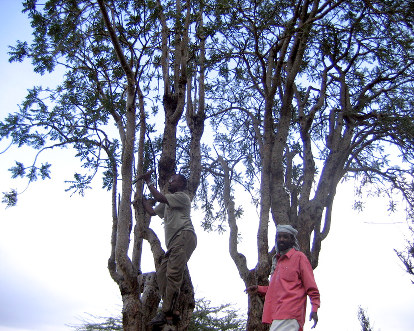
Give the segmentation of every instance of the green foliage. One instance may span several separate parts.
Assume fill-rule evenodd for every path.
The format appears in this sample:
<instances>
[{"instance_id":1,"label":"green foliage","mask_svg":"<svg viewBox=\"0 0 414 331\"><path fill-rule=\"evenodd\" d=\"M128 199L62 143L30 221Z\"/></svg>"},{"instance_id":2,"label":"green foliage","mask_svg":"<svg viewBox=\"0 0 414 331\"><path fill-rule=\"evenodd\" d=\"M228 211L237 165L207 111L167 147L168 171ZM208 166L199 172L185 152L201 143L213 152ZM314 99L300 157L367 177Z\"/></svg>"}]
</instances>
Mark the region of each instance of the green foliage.
<instances>
[{"instance_id":1,"label":"green foliage","mask_svg":"<svg viewBox=\"0 0 414 331\"><path fill-rule=\"evenodd\" d=\"M380 192L391 199L399 191L413 208L414 202L411 186L414 155L413 85L414 53L413 18L407 11L407 1L388 2L380 1L371 6L361 1L344 1L326 12L313 24L301 28L301 19L296 18L295 3L283 1L253 3L249 1L239 1L220 12L221 5L218 1L216 22L220 22L218 45L212 51L217 59L227 58L217 70L217 84L208 92L217 114L212 120L215 133L214 151L233 164L244 165L233 169L235 175L243 180L234 180L254 197L259 195L257 183L263 170L260 142L266 129L263 116L267 107L272 107L272 139L281 139L278 135L289 125L287 139L283 144L283 185L292 199L300 198L306 174L310 174L309 164L315 163L313 180L315 190L321 174L329 171L329 162L342 153L340 163L336 163L339 177L355 177L361 185L361 199L368 192ZM295 91L285 83L292 71L289 66L298 56L293 42L284 44L284 40L298 40L304 36L305 49L294 84ZM210 194L202 193L206 208L216 208L213 200L220 204L220 180L209 183ZM290 122L279 126L279 122L285 111L290 113ZM391 146L398 147L400 159L390 154ZM209 225L216 217L215 213L207 213ZM278 74L277 61L287 61ZM296 94L288 104L283 104L290 93ZM284 57L281 48L286 46L290 58ZM269 69L274 58L274 69ZM312 149L304 154L307 146ZM209 150L205 157L212 156ZM400 166L402 159L406 166ZM322 105L317 105L321 97Z\"/></svg>"},{"instance_id":2,"label":"green foliage","mask_svg":"<svg viewBox=\"0 0 414 331\"><path fill-rule=\"evenodd\" d=\"M23 164L23 163L16 161L16 166L13 167L8 170L12 173L12 178L16 178L19 177L23 178L25 175L29 180L29 182L36 181L38 177L39 174L42 180L48 178L50 179L50 170L51 164L47 163L41 165L40 168L34 167L36 166L26 167Z\"/></svg>"},{"instance_id":3,"label":"green foliage","mask_svg":"<svg viewBox=\"0 0 414 331\"><path fill-rule=\"evenodd\" d=\"M15 206L17 203L17 191L13 189L9 192L3 192L2 204L3 203L5 203L7 207Z\"/></svg>"},{"instance_id":4,"label":"green foliage","mask_svg":"<svg viewBox=\"0 0 414 331\"><path fill-rule=\"evenodd\" d=\"M19 111L9 115L0 123L0 139L9 139L18 146L27 145L39 151L39 157L45 149L70 147L74 148L85 172L81 174L75 174L75 181L70 181L68 190L83 194L96 174L103 174L103 187L111 189L118 172L113 170L120 165L122 133L124 129L126 109L125 88L127 82L124 72L113 49L112 43L105 29L98 6L87 1L65 1L57 0L40 4L35 1L24 1L24 11L32 21L33 33L32 43L18 41L15 47L10 47L10 62L20 62L27 58L31 59L35 72L44 73L53 71L58 67L65 70L63 81L54 88L35 87L30 90ZM114 5L120 12L117 18L121 36L122 47L131 57L131 65L139 69L139 79L143 85L148 84L153 77L154 68L150 67L152 53L148 50L157 43L157 31L147 31L148 26L154 26L154 11L135 2L115 1ZM32 182L40 175L42 179L50 177L49 167L26 168L21 164L10 169L13 177L29 176ZM137 46L132 55L128 52L132 44Z\"/></svg>"},{"instance_id":5,"label":"green foliage","mask_svg":"<svg viewBox=\"0 0 414 331\"><path fill-rule=\"evenodd\" d=\"M24 165L22 163L18 162L16 162L16 166L9 169L12 173L12 178L22 177L24 176L26 171Z\"/></svg>"},{"instance_id":6,"label":"green foliage","mask_svg":"<svg viewBox=\"0 0 414 331\"><path fill-rule=\"evenodd\" d=\"M196 300L196 306L192 316L188 331L240 331L245 330L245 321L239 317L237 311L228 304L224 304L217 307L212 307L210 301L204 298ZM91 319L82 321L82 325L69 325L76 331L95 331L106 330L110 331L123 330L121 317L97 317L91 315Z\"/></svg>"},{"instance_id":7,"label":"green foliage","mask_svg":"<svg viewBox=\"0 0 414 331\"><path fill-rule=\"evenodd\" d=\"M84 196L86 190L91 188L90 184L91 184L93 178L90 176L85 176L81 174L75 172L74 176L74 180L72 181L66 181L66 182L71 184L70 187L65 190L66 191L73 191L73 193L78 193L82 196Z\"/></svg>"},{"instance_id":8,"label":"green foliage","mask_svg":"<svg viewBox=\"0 0 414 331\"><path fill-rule=\"evenodd\" d=\"M103 330L110 331L119 331L123 330L122 321L122 317L99 317L90 315L91 318L87 320L83 320L81 325L68 325L76 331L105 331Z\"/></svg>"},{"instance_id":9,"label":"green foliage","mask_svg":"<svg viewBox=\"0 0 414 331\"><path fill-rule=\"evenodd\" d=\"M212 331L216 330L218 331L227 330L240 331L245 330L245 321L239 317L237 311L228 304L224 304L217 307L212 307L210 301L206 299L198 299L196 302L196 306L192 316L191 322L187 331Z\"/></svg>"},{"instance_id":10,"label":"green foliage","mask_svg":"<svg viewBox=\"0 0 414 331\"><path fill-rule=\"evenodd\" d=\"M395 252L405 268L407 273L409 274L412 279L412 283L414 284L414 228L410 226L409 230L411 238L406 240L406 245L405 249L401 251L397 250L395 250Z\"/></svg>"},{"instance_id":11,"label":"green foliage","mask_svg":"<svg viewBox=\"0 0 414 331\"><path fill-rule=\"evenodd\" d=\"M360 306L358 309L358 319L360 322L361 327L361 331L374 331L373 326L372 328L371 323L367 314L366 310Z\"/></svg>"}]
</instances>

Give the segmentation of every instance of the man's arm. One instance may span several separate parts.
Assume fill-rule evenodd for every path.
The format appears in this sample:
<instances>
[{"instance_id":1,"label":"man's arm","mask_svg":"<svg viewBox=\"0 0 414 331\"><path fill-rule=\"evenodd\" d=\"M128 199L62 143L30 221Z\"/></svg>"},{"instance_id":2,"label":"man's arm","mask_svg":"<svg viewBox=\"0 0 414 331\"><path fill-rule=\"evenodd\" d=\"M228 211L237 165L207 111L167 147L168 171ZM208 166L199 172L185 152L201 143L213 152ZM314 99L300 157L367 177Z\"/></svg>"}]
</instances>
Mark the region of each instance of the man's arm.
<instances>
[{"instance_id":1,"label":"man's arm","mask_svg":"<svg viewBox=\"0 0 414 331\"><path fill-rule=\"evenodd\" d=\"M313 270L308 259L304 255L300 262L301 274L302 282L306 292L309 297L311 302L312 308L310 316L310 320L314 321L312 328L316 326L318 322L318 318L317 311L320 305L320 294L314 278Z\"/></svg>"},{"instance_id":2,"label":"man's arm","mask_svg":"<svg viewBox=\"0 0 414 331\"><path fill-rule=\"evenodd\" d=\"M164 195L156 189L153 182L150 182L146 181L148 187L155 200L162 203L168 204L168 201Z\"/></svg>"},{"instance_id":3,"label":"man's arm","mask_svg":"<svg viewBox=\"0 0 414 331\"><path fill-rule=\"evenodd\" d=\"M145 210L148 214L152 216L156 216L157 215L153 208L153 205L150 200L144 199L143 201L143 205Z\"/></svg>"},{"instance_id":4,"label":"man's arm","mask_svg":"<svg viewBox=\"0 0 414 331\"><path fill-rule=\"evenodd\" d=\"M137 180L144 180L146 183L149 189L155 200L159 202L168 204L168 201L164 195L156 189L156 188L153 181L151 181L151 175L153 172L153 170L150 171L138 177Z\"/></svg>"},{"instance_id":5,"label":"man's arm","mask_svg":"<svg viewBox=\"0 0 414 331\"><path fill-rule=\"evenodd\" d=\"M257 293L263 295L265 295L268 289L268 286L262 286L254 285L245 289L245 292L249 294L253 294Z\"/></svg>"}]
</instances>

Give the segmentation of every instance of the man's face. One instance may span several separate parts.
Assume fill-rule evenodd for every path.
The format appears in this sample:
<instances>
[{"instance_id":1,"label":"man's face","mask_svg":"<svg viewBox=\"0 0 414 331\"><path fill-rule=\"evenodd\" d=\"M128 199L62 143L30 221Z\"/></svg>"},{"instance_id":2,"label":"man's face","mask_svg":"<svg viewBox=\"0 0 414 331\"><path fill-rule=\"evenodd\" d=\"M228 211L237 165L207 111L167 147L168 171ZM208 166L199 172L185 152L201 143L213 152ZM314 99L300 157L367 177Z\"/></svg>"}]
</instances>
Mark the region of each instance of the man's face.
<instances>
[{"instance_id":1,"label":"man's face","mask_svg":"<svg viewBox=\"0 0 414 331\"><path fill-rule=\"evenodd\" d=\"M285 251L293 247L294 243L294 236L288 233L282 233L284 232L280 233L277 233L276 238L276 242L278 250L281 252Z\"/></svg>"},{"instance_id":2,"label":"man's face","mask_svg":"<svg viewBox=\"0 0 414 331\"><path fill-rule=\"evenodd\" d=\"M168 181L168 188L169 192L174 193L180 190L181 190L182 186L182 182L180 177L177 175L172 175Z\"/></svg>"}]
</instances>

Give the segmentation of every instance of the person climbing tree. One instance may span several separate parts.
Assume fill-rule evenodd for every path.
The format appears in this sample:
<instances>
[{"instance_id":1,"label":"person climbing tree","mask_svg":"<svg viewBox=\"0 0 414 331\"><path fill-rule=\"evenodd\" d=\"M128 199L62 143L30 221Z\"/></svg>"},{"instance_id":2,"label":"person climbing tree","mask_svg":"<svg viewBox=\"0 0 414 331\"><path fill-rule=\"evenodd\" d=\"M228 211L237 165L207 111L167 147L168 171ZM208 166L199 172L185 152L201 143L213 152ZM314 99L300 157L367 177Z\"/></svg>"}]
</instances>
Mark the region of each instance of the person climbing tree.
<instances>
[{"instance_id":1,"label":"person climbing tree","mask_svg":"<svg viewBox=\"0 0 414 331\"><path fill-rule=\"evenodd\" d=\"M189 196L184 192L187 187L187 178L181 174L173 174L168 181L168 193L165 195L158 191L151 179L152 170L140 176L137 180L144 179L150 191L154 198L159 204L153 208L152 204L147 200L143 200L144 207L147 213L153 216L157 215L164 220L165 240L167 250L157 271L157 281L163 301L161 310L150 322L154 329L166 324L177 324L180 318L180 314L175 308L175 304L179 294L186 265L197 245L197 239L191 219L191 202Z\"/></svg>"}]
</instances>

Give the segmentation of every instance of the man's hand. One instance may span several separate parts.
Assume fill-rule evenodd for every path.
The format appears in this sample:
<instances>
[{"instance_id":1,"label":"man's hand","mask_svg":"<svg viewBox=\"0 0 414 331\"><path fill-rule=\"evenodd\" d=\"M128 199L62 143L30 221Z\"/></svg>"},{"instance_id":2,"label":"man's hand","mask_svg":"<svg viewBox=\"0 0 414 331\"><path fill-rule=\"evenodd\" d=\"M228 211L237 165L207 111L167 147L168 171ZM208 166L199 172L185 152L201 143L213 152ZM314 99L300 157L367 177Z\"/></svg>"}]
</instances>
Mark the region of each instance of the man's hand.
<instances>
[{"instance_id":1,"label":"man's hand","mask_svg":"<svg viewBox=\"0 0 414 331\"><path fill-rule=\"evenodd\" d=\"M251 286L245 289L245 292L249 294L252 294L257 293L258 286L256 285L252 285L254 286Z\"/></svg>"},{"instance_id":2,"label":"man's hand","mask_svg":"<svg viewBox=\"0 0 414 331\"><path fill-rule=\"evenodd\" d=\"M313 320L314 322L313 326L311 327L312 329L315 328L318 322L318 317L317 312L311 312L310 316L309 321Z\"/></svg>"},{"instance_id":3,"label":"man's hand","mask_svg":"<svg viewBox=\"0 0 414 331\"><path fill-rule=\"evenodd\" d=\"M139 180L144 180L146 182L151 181L151 175L154 171L155 170L151 170L146 173L142 174L142 175L137 177L134 182L134 183L138 181Z\"/></svg>"},{"instance_id":4,"label":"man's hand","mask_svg":"<svg viewBox=\"0 0 414 331\"><path fill-rule=\"evenodd\" d=\"M155 199L145 199L145 197L142 201L145 211L151 216L155 216L156 214L153 208L153 207L155 203Z\"/></svg>"},{"instance_id":5,"label":"man's hand","mask_svg":"<svg viewBox=\"0 0 414 331\"><path fill-rule=\"evenodd\" d=\"M156 205L157 201L153 198L149 198L145 200L153 207Z\"/></svg>"}]
</instances>

